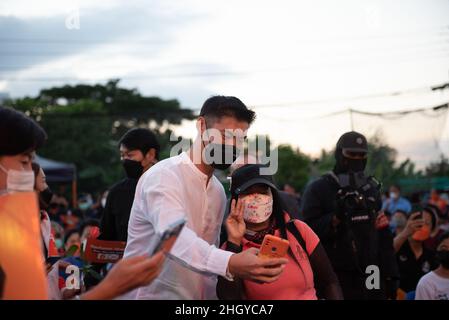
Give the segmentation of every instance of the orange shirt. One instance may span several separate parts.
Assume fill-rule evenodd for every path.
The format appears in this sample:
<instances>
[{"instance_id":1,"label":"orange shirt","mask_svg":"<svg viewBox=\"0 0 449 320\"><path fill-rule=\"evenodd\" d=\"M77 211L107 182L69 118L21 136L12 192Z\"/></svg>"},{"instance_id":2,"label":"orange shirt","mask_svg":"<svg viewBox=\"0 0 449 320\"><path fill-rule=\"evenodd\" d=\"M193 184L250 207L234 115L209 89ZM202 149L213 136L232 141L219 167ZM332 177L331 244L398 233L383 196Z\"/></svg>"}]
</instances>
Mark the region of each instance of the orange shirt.
<instances>
[{"instance_id":1,"label":"orange shirt","mask_svg":"<svg viewBox=\"0 0 449 320\"><path fill-rule=\"evenodd\" d=\"M317 300L316 293L314 286L313 272L307 256L293 235L288 233L288 239L295 258L290 253L288 256L288 262L282 274L278 280L272 283L260 284L250 281L243 280L245 291L246 299L251 300ZM312 230L312 229L303 222L297 220L296 224L306 244L309 255L314 251L319 242L319 238ZM243 239L243 251L253 247L260 248L260 245ZM279 230L276 230L274 235L280 237Z\"/></svg>"}]
</instances>

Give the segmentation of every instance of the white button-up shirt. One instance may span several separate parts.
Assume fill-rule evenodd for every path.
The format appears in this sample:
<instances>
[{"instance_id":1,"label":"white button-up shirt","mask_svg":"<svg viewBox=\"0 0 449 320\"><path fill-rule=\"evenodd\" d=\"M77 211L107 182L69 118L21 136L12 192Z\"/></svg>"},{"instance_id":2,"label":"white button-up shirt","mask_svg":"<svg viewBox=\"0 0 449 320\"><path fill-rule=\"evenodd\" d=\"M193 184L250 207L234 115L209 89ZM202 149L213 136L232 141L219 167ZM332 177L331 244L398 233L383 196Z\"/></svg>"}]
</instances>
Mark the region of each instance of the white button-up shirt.
<instances>
[{"instance_id":1,"label":"white button-up shirt","mask_svg":"<svg viewBox=\"0 0 449 320\"><path fill-rule=\"evenodd\" d=\"M208 177L195 166L187 154L184 152L179 155L159 162L141 176L137 185L134 202L131 211L128 229L128 239L124 257L151 254L159 241L159 237L168 226L181 218L185 218L187 222L165 262L161 274L148 286L139 288L123 296L126 299L216 299L216 291L217 275L226 276L229 259L232 253L218 249L220 232L225 208L226 198L223 187L216 177L212 176L207 184Z\"/></svg>"}]
</instances>

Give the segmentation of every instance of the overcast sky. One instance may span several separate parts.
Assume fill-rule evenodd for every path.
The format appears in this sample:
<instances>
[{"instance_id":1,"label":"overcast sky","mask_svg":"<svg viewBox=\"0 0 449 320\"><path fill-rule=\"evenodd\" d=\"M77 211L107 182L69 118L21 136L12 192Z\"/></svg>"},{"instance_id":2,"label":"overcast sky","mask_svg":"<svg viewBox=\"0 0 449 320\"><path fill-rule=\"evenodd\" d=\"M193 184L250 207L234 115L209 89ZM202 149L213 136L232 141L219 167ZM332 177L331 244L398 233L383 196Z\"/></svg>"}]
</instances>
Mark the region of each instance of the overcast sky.
<instances>
[{"instance_id":1,"label":"overcast sky","mask_svg":"<svg viewBox=\"0 0 449 320\"><path fill-rule=\"evenodd\" d=\"M258 119L251 130L252 134L268 133L276 143L286 142L298 146L305 152L316 154L322 148L331 148L340 134L350 129L349 116L319 117L348 107L371 112L379 112L430 107L449 102L449 91L431 91L429 87L449 82L449 1L260 1L201 1L197 0L161 1L80 1L33 1L1 0L0 5L0 91L15 97L36 94L42 88L65 84L104 82L107 78L122 78L122 86L138 88L143 94L178 99L183 106L198 109L206 98L214 94L235 95L257 111ZM354 129L369 133L379 127L386 140L399 149L401 157L409 156L421 163L436 157L439 149L449 154L449 127L447 119L414 116L406 121L376 120L364 117L354 117ZM195 134L195 124L187 122L176 131L189 138ZM436 149L435 138L442 139ZM428 148L423 157L423 146ZM76 23L79 14L79 30Z\"/></svg>"}]
</instances>

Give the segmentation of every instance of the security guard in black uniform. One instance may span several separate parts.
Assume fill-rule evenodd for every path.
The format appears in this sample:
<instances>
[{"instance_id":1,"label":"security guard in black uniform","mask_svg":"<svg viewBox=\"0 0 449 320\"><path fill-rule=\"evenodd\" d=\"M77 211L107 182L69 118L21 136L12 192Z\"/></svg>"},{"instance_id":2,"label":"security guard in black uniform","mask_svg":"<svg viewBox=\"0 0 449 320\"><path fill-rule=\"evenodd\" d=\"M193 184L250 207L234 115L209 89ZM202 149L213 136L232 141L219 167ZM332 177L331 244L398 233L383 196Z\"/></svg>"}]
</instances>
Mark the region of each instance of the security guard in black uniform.
<instances>
[{"instance_id":1,"label":"security guard in black uniform","mask_svg":"<svg viewBox=\"0 0 449 320\"><path fill-rule=\"evenodd\" d=\"M393 237L386 225L381 226L379 222L381 217L381 184L373 177L367 176L364 171L367 163L368 147L367 140L362 134L352 131L342 135L337 143L335 154L336 163L334 169L311 183L306 188L301 203L301 211L304 217L304 221L317 233L327 253L340 282L345 299L394 299L397 286L398 272L393 247Z\"/></svg>"}]
</instances>

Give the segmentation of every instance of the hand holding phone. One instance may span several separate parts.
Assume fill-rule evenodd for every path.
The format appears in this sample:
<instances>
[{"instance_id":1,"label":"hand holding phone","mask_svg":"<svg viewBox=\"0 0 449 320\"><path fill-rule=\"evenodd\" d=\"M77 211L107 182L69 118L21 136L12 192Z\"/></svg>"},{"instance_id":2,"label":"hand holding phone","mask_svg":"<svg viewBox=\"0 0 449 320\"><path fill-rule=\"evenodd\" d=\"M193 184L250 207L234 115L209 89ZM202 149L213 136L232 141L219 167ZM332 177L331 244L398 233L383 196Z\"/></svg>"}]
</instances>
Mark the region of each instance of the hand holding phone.
<instances>
[{"instance_id":1,"label":"hand holding phone","mask_svg":"<svg viewBox=\"0 0 449 320\"><path fill-rule=\"evenodd\" d=\"M262 258L282 258L286 256L289 248L289 241L272 235L267 234L269 235L265 235L262 245L259 252L259 256Z\"/></svg>"},{"instance_id":2,"label":"hand holding phone","mask_svg":"<svg viewBox=\"0 0 449 320\"><path fill-rule=\"evenodd\" d=\"M162 250L165 253L169 253L176 241L183 228L187 221L183 218L170 225L162 234L160 237L160 240L153 252L152 255L154 255L160 251Z\"/></svg>"}]
</instances>

